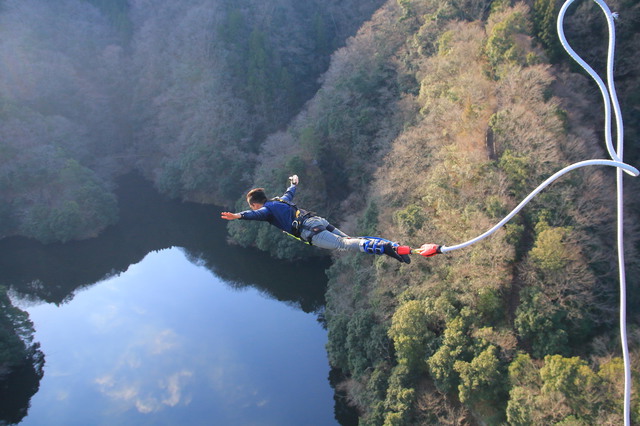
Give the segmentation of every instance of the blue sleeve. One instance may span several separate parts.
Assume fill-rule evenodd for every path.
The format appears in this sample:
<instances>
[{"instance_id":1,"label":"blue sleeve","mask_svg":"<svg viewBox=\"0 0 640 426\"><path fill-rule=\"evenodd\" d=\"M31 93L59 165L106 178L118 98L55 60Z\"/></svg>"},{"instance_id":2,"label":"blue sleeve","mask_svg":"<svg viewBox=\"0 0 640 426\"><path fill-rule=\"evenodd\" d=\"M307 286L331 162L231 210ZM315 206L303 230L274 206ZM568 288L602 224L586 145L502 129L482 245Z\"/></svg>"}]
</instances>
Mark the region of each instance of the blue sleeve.
<instances>
[{"instance_id":1,"label":"blue sleeve","mask_svg":"<svg viewBox=\"0 0 640 426\"><path fill-rule=\"evenodd\" d=\"M271 213L265 206L257 210L248 210L238 213L241 215L241 219L245 220L268 221L271 217Z\"/></svg>"},{"instance_id":2,"label":"blue sleeve","mask_svg":"<svg viewBox=\"0 0 640 426\"><path fill-rule=\"evenodd\" d=\"M291 185L284 194L283 194L281 198L285 200L290 202L292 201L296 191L296 185Z\"/></svg>"}]
</instances>

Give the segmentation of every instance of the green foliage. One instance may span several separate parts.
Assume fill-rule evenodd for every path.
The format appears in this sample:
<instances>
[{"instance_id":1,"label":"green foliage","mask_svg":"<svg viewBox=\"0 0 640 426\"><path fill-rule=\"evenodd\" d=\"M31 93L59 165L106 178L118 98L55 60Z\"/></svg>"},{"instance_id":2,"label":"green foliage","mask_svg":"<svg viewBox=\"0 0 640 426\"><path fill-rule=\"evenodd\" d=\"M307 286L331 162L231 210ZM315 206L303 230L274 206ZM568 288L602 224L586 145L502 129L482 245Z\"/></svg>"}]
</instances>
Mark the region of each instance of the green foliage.
<instances>
[{"instance_id":1,"label":"green foliage","mask_svg":"<svg viewBox=\"0 0 640 426\"><path fill-rule=\"evenodd\" d=\"M564 396L567 405L577 417L590 423L594 420L591 416L598 405L597 401L591 400L594 396L591 392L598 384L598 377L590 368L585 361L577 357L569 358L564 358L558 355L550 356L545 356L545 365L540 369L540 373L543 383L542 390L542 394L551 394L555 392L559 393Z\"/></svg>"},{"instance_id":2,"label":"green foliage","mask_svg":"<svg viewBox=\"0 0 640 426\"><path fill-rule=\"evenodd\" d=\"M78 11L91 11L91 26L51 12L78 2L68 2L46 9L55 19L37 19L28 31L10 22L32 22L21 16L2 16L0 62L13 63L0 78L0 197L0 236L20 233L52 242L91 236L115 220L116 206L110 191L111 176L138 167L167 195L198 201L246 205L241 194L252 184L278 190L289 173L306 174L300 201L343 222L345 229L415 243L461 241L487 229L544 177L575 156L597 152L590 126L596 106L578 95L583 83L558 69L548 69L529 42L534 34L553 58L553 19L557 5L551 0L531 1L533 13L507 0L491 2L491 17L485 19L489 1L398 1L398 7L385 6L373 14L381 2L203 2L198 10L163 2L136 2L136 17L129 17L127 1L90 0ZM599 246L613 214L607 206L591 209L598 191L584 192L580 179L566 180L534 201L525 212L481 246L399 267L386 259L339 253L332 268L326 313L329 361L350 377L344 388L370 424L469 423L494 424L493 411L504 409L504 366L510 361L507 418L511 424L619 424L620 361L602 362L596 378L577 360L547 357L542 371L544 355L591 353L586 337L611 329L596 314L611 308L600 296L611 291L607 254L602 255L603 273L590 272L589 250ZM229 222L232 239L289 260L312 254L313 250L264 223ZM595 56L598 24L587 7L574 12L568 25L585 54ZM633 104L637 65L632 55L617 62L628 106ZM626 51L634 51L633 8L621 3L621 11L633 12L620 28ZM137 43L117 46L125 14ZM355 35L334 53L335 35ZM484 144L488 124L496 137L491 150ZM589 387L586 399L564 381ZM428 394L437 393L443 404L435 404ZM372 19L356 33L358 22ZM49 32L53 21L62 31ZM44 40L45 32L61 40Z\"/></svg>"},{"instance_id":3,"label":"green foliage","mask_svg":"<svg viewBox=\"0 0 640 426\"><path fill-rule=\"evenodd\" d=\"M312 156L318 155L321 151L321 145L322 139L316 133L315 128L311 127L304 127L300 132L298 139L299 143L304 149L307 152Z\"/></svg>"},{"instance_id":4,"label":"green foliage","mask_svg":"<svg viewBox=\"0 0 640 426\"><path fill-rule=\"evenodd\" d=\"M356 378L372 367L389 352L390 343L387 337L387 330L385 326L377 321L374 313L367 310L362 310L356 312L349 321L347 325L347 333L345 343L345 348L348 354L347 357L348 369Z\"/></svg>"},{"instance_id":5,"label":"green foliage","mask_svg":"<svg viewBox=\"0 0 640 426\"><path fill-rule=\"evenodd\" d=\"M419 230L424 226L424 222L428 219L426 214L424 213L424 209L414 203L404 209L397 211L394 216L397 225L405 229L407 233L413 233Z\"/></svg>"},{"instance_id":6,"label":"green foliage","mask_svg":"<svg viewBox=\"0 0 640 426\"><path fill-rule=\"evenodd\" d=\"M612 413L612 417L616 415L620 416L622 412L622 404L625 375L624 370L624 362L622 358L618 357L614 357L609 360L601 364L597 372L601 385L599 391L601 394L601 403L600 408L601 412ZM636 424L640 419L640 402L632 396L630 409L631 413L631 423ZM632 381L631 385L632 389L637 389L640 384L640 379L632 368Z\"/></svg>"},{"instance_id":7,"label":"green foliage","mask_svg":"<svg viewBox=\"0 0 640 426\"><path fill-rule=\"evenodd\" d=\"M358 222L358 229L360 234L365 235L376 235L378 231L378 218L379 210L376 202L370 202L362 216Z\"/></svg>"},{"instance_id":8,"label":"green foliage","mask_svg":"<svg viewBox=\"0 0 640 426\"><path fill-rule=\"evenodd\" d=\"M5 196L5 205L3 215L9 219L4 225L6 234L17 233L46 242L65 241L92 236L117 221L117 202L114 196L105 185L92 171L71 159L66 160L55 155L46 160L34 156L30 158L32 167L25 167L20 160L15 169L8 171L0 189Z\"/></svg>"},{"instance_id":9,"label":"green foliage","mask_svg":"<svg viewBox=\"0 0 640 426\"><path fill-rule=\"evenodd\" d=\"M517 35L528 35L530 32L530 25L525 12L521 9L514 9L503 12L506 16L495 24L488 35L485 47L485 53L492 67L495 71L500 64L508 64L527 65L527 52L523 46L518 42Z\"/></svg>"},{"instance_id":10,"label":"green foliage","mask_svg":"<svg viewBox=\"0 0 640 426\"><path fill-rule=\"evenodd\" d=\"M382 367L376 367L370 377L367 383L367 390L371 396L373 401L379 401L384 400L388 388L390 372L389 373L388 368L386 365L382 365Z\"/></svg>"},{"instance_id":11,"label":"green foliage","mask_svg":"<svg viewBox=\"0 0 640 426\"><path fill-rule=\"evenodd\" d=\"M416 394L415 389L411 386L412 378L412 374L410 369L407 365L400 364L394 368L389 379L389 386L387 392L387 396L384 404L385 408L385 413L383 426L407 426L411 424L410 417Z\"/></svg>"},{"instance_id":12,"label":"green foliage","mask_svg":"<svg viewBox=\"0 0 640 426\"><path fill-rule=\"evenodd\" d=\"M220 56L226 57L231 71L228 80L237 94L248 103L249 111L255 121L246 127L257 124L272 132L286 124L285 119L292 117L294 112L317 87L308 79L313 73L325 70L328 55L332 46L335 26L326 26L326 20L331 18L324 9L309 5L285 6L275 6L267 18L254 16L241 5L229 4L225 20L219 28L218 35L225 43L226 52ZM291 13L295 13L297 19L292 21Z\"/></svg>"},{"instance_id":13,"label":"green foliage","mask_svg":"<svg viewBox=\"0 0 640 426\"><path fill-rule=\"evenodd\" d=\"M516 311L516 317L514 321L514 326L520 337L531 345L533 355L538 359L548 354L565 354L568 350L568 338L566 318L566 312L546 298L542 291L536 287L529 287L522 290L520 294L520 304Z\"/></svg>"},{"instance_id":14,"label":"green foliage","mask_svg":"<svg viewBox=\"0 0 640 426\"><path fill-rule=\"evenodd\" d=\"M578 357L566 358L559 355L547 355L542 365L535 362L526 354L519 354L509 367L509 377L512 387L507 408L507 418L510 424L518 425L541 424L569 424L573 425L600 424L619 424L622 420L622 395L623 367L619 358L613 358L601 363L597 374L583 359ZM632 401L632 410L637 411L638 403Z\"/></svg>"},{"instance_id":15,"label":"green foliage","mask_svg":"<svg viewBox=\"0 0 640 426\"><path fill-rule=\"evenodd\" d=\"M491 1L491 5L490 10L491 14L496 14L502 12L506 11L505 10L513 5L511 0L496 0L492 2Z\"/></svg>"},{"instance_id":16,"label":"green foliage","mask_svg":"<svg viewBox=\"0 0 640 426\"><path fill-rule=\"evenodd\" d=\"M522 386L533 385L540 382L540 379L538 369L533 362L529 354L523 353L518 353L511 363L508 368L508 374L509 380L512 386Z\"/></svg>"},{"instance_id":17,"label":"green foliage","mask_svg":"<svg viewBox=\"0 0 640 426\"><path fill-rule=\"evenodd\" d=\"M248 48L246 87L247 95L250 102L257 105L267 105L270 99L273 95L273 89L272 82L275 82L273 77L266 74L270 71L269 66L274 60L270 57L274 54L267 48L265 34L258 29L254 28L249 37Z\"/></svg>"},{"instance_id":18,"label":"green foliage","mask_svg":"<svg viewBox=\"0 0 640 426\"><path fill-rule=\"evenodd\" d=\"M468 325L468 321L461 316L457 316L447 324L441 345L433 355L427 361L429 372L439 389L444 392L448 392L456 388L460 383L460 378L458 373L455 369L455 361L467 359L470 355L471 341L467 334Z\"/></svg>"},{"instance_id":19,"label":"green foliage","mask_svg":"<svg viewBox=\"0 0 640 426\"><path fill-rule=\"evenodd\" d=\"M568 232L567 228L548 228L543 230L537 235L534 247L530 250L530 255L534 263L540 268L547 271L560 271L564 269L569 259L569 254L563 242Z\"/></svg>"},{"instance_id":20,"label":"green foliage","mask_svg":"<svg viewBox=\"0 0 640 426\"><path fill-rule=\"evenodd\" d=\"M330 36L325 19L319 12L316 12L313 19L313 25L314 35L313 39L315 42L315 49L317 53L324 54L329 53L331 45L330 40Z\"/></svg>"},{"instance_id":21,"label":"green foliage","mask_svg":"<svg viewBox=\"0 0 640 426\"><path fill-rule=\"evenodd\" d=\"M218 35L225 43L232 44L239 41L245 30L245 21L244 16L240 10L235 8L227 11L226 20L219 26Z\"/></svg>"},{"instance_id":22,"label":"green foliage","mask_svg":"<svg viewBox=\"0 0 640 426\"><path fill-rule=\"evenodd\" d=\"M533 3L533 30L538 39L548 52L549 57L552 62L557 62L561 57L563 50L559 42L556 27L557 18L559 10L558 3L554 0L535 0Z\"/></svg>"},{"instance_id":23,"label":"green foliage","mask_svg":"<svg viewBox=\"0 0 640 426\"><path fill-rule=\"evenodd\" d=\"M397 0L397 2L401 9L403 14L402 19L406 19L415 17L415 12L413 9L413 4L411 3L415 3L411 0Z\"/></svg>"},{"instance_id":24,"label":"green foliage","mask_svg":"<svg viewBox=\"0 0 640 426\"><path fill-rule=\"evenodd\" d=\"M543 382L542 391L544 393L561 392L567 399L569 405L575 413L580 414L585 407L586 397L585 391L597 385L598 376L592 371L585 361L578 357L566 358L559 355L547 355L545 358L545 365L540 370L540 375Z\"/></svg>"},{"instance_id":25,"label":"green foliage","mask_svg":"<svg viewBox=\"0 0 640 426\"><path fill-rule=\"evenodd\" d=\"M509 178L510 185L515 196L519 196L530 190L528 183L531 175L530 167L531 163L530 159L524 155L519 155L507 148L502 154L499 161L499 167L506 173Z\"/></svg>"},{"instance_id":26,"label":"green foliage","mask_svg":"<svg viewBox=\"0 0 640 426\"><path fill-rule=\"evenodd\" d=\"M349 318L345 315L331 315L327 317L328 340L326 347L330 364L344 371L349 371L348 352L346 344L348 335L348 330Z\"/></svg>"},{"instance_id":27,"label":"green foliage","mask_svg":"<svg viewBox=\"0 0 640 426\"><path fill-rule=\"evenodd\" d=\"M0 285L0 380L5 373L23 363L25 359L29 357L29 351L33 343L33 324L30 320L27 313L13 306L6 292L6 288Z\"/></svg>"},{"instance_id":28,"label":"green foliage","mask_svg":"<svg viewBox=\"0 0 640 426\"><path fill-rule=\"evenodd\" d=\"M533 424L533 413L536 409L534 405L535 396L530 390L522 386L517 386L510 389L509 400L506 410L507 419L510 425L519 426L527 426Z\"/></svg>"},{"instance_id":29,"label":"green foliage","mask_svg":"<svg viewBox=\"0 0 640 426\"><path fill-rule=\"evenodd\" d=\"M490 345L469 362L458 360L454 362L454 370L460 375L460 383L458 386L458 392L460 400L463 404L473 404L482 401L495 401L501 396L505 386L501 363L497 355L498 352L496 346Z\"/></svg>"},{"instance_id":30,"label":"green foliage","mask_svg":"<svg viewBox=\"0 0 640 426\"><path fill-rule=\"evenodd\" d=\"M506 236L505 238L508 243L513 245L519 247L525 229L524 225L515 222L511 222L505 225Z\"/></svg>"},{"instance_id":31,"label":"green foliage","mask_svg":"<svg viewBox=\"0 0 640 426\"><path fill-rule=\"evenodd\" d=\"M480 315L487 323L491 324L499 322L503 318L505 313L504 308L504 303L502 297L497 290L489 288L484 288L479 291L476 307Z\"/></svg>"},{"instance_id":32,"label":"green foliage","mask_svg":"<svg viewBox=\"0 0 640 426\"><path fill-rule=\"evenodd\" d=\"M381 402L382 381L376 381L378 391L362 390L370 375L364 374L349 384L354 401L367 412L365 424L436 424L459 423L500 424L506 419L510 424L616 424L619 406L609 405L603 394L613 393L604 380L584 381L593 395L582 400L583 410L577 409L579 397L553 387L552 375L540 375L545 355L587 354L590 363L599 361L590 354L589 337L611 327L596 328L598 310L607 303L596 297L610 290L611 280L590 271L587 241L597 232L607 232L599 225L581 227L581 218L599 216L602 224L612 217L608 206L585 213L582 180L574 177L551 188L484 245L427 262L412 263L411 270L379 267L372 272L354 261L340 263L340 285L354 289L340 302L333 301L330 307L350 315L373 306L380 312L376 321L391 321L388 334L395 347L395 368L404 367L418 381L400 385L389 380L385 402ZM531 45L532 19L526 6L494 1L489 21L446 23L461 3L400 1L395 13L384 18L407 31L407 44L397 51L398 75L412 75L421 86L418 97L402 90L403 130L377 164L378 179L350 198L358 203L351 211L365 211L367 218L359 220L402 241L465 241L488 229L540 182L576 156L596 151L575 144L592 133L576 121L577 114L590 114L592 104L567 92L573 78L547 66ZM345 141L356 140L370 128L370 110L362 117L342 107L365 104L375 93L376 80L347 61L340 61L345 74L332 102L324 97L320 109L330 110L308 139L333 154L352 155L341 149ZM434 393L465 411L448 417ZM487 124L493 132L492 146L486 146ZM552 6L552 2L538 3L534 14ZM365 208L371 200L377 200L375 215ZM413 400L410 410L403 407L403 395ZM357 284L367 269L368 286ZM426 358L426 375L417 365ZM355 169L342 167L353 179ZM532 31L540 38L540 26ZM594 190L586 198L597 197ZM343 167L348 161L334 163Z\"/></svg>"},{"instance_id":33,"label":"green foliage","mask_svg":"<svg viewBox=\"0 0 640 426\"><path fill-rule=\"evenodd\" d=\"M490 195L487 199L485 204L487 212L491 217L496 218L501 218L505 216L508 212L501 199L494 195Z\"/></svg>"},{"instance_id":34,"label":"green foliage","mask_svg":"<svg viewBox=\"0 0 640 426\"><path fill-rule=\"evenodd\" d=\"M542 394L541 390L543 382L540 372L540 368L536 365L528 354L520 353L513 361L509 367L509 380L512 386L510 393L506 411L507 419L510 424L521 425L553 423L565 417L567 413L563 413L560 407L556 407L557 413L544 414L541 404L551 403L551 401L547 396ZM557 395L553 394L552 399Z\"/></svg>"},{"instance_id":35,"label":"green foliage","mask_svg":"<svg viewBox=\"0 0 640 426\"><path fill-rule=\"evenodd\" d=\"M234 147L229 147L219 150L215 150L213 145L205 140L193 144L172 158L166 159L159 167L156 180L158 189L169 196L177 198L189 194L189 199L201 201L208 200L212 198L221 199L228 199L235 198L242 188L246 168L251 167L252 163L248 156L244 155L229 162L228 158L237 152Z\"/></svg>"},{"instance_id":36,"label":"green foliage","mask_svg":"<svg viewBox=\"0 0 640 426\"><path fill-rule=\"evenodd\" d=\"M327 350L331 364L356 377L360 377L367 372L375 369L379 363L389 357L391 344L387 336L387 328L377 320L375 315L371 310L363 309L357 311L350 317L343 315L328 315L327 320L329 332L329 337L327 345Z\"/></svg>"},{"instance_id":37,"label":"green foliage","mask_svg":"<svg viewBox=\"0 0 640 426\"><path fill-rule=\"evenodd\" d=\"M435 335L428 327L430 322L430 318L422 302L417 300L413 300L405 303L397 308L392 318L391 326L389 329L389 336L393 341L396 353L397 360L400 365L407 365L410 371L417 373L426 367L425 360L430 355L429 350L429 344L435 339Z\"/></svg>"},{"instance_id":38,"label":"green foliage","mask_svg":"<svg viewBox=\"0 0 640 426\"><path fill-rule=\"evenodd\" d=\"M265 223L260 223L253 227L258 230L254 240L249 243L259 249L270 253L274 258L292 260L302 258L311 250L309 246L287 234Z\"/></svg>"}]
</instances>

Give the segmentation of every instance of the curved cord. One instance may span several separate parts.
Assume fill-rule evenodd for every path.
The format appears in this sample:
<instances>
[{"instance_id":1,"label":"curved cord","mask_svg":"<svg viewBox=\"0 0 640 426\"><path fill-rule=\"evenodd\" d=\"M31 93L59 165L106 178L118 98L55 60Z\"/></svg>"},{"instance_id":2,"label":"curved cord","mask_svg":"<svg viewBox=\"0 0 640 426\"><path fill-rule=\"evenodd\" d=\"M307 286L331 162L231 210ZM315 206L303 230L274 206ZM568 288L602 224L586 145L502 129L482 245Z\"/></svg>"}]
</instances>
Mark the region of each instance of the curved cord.
<instances>
[{"instance_id":1,"label":"curved cord","mask_svg":"<svg viewBox=\"0 0 640 426\"><path fill-rule=\"evenodd\" d=\"M624 227L623 176L619 168L616 174L617 188L617 243L620 296L620 319L619 317L622 350L625 374L624 397L624 425L630 425L631 373L626 322L626 280L624 246ZM608 26L609 38L607 61L607 71L608 91L616 119L617 139L617 152L612 152L611 139L611 124L609 99L603 95L605 99L605 113L609 111L606 121L605 135L607 136L607 148L611 157L619 161L623 162L623 122L615 88L613 74L615 42L615 30L614 21L616 17L602 0L593 0L600 6L606 17ZM603 88L599 79L586 64L569 45L564 35L563 28L564 13L574 0L567 0L563 6L557 22L558 31L562 45L572 58L582 66L596 81L602 93Z\"/></svg>"},{"instance_id":2,"label":"curved cord","mask_svg":"<svg viewBox=\"0 0 640 426\"><path fill-rule=\"evenodd\" d=\"M600 77L575 51L569 44L566 39L563 26L564 18L567 10L574 0L567 0L563 5L559 13L557 24L557 29L561 44L567 52L589 75L597 84L602 95L605 112L605 140L608 152L611 158L616 161L622 161L618 153L614 148L611 137L611 107L612 103L611 96L615 96L615 114L617 118L620 117L618 104L615 90L611 92ZM613 54L615 39L615 33L613 23L613 16L607 5L600 0L594 0L602 9L607 17L607 21L610 35L608 50L608 64L607 71L609 86L612 87L613 75ZM617 123L618 133L622 128L621 119L617 119ZM617 136L621 136L619 132Z\"/></svg>"},{"instance_id":3,"label":"curved cord","mask_svg":"<svg viewBox=\"0 0 640 426\"><path fill-rule=\"evenodd\" d=\"M606 16L609 34L607 62L607 87L597 73L573 50L567 41L564 32L564 17L568 8L575 0L567 0L563 5L559 13L557 24L557 30L562 46L573 59L589 74L599 87L603 99L605 114L605 140L608 153L612 160L588 160L572 164L559 171L546 180L531 193L510 213L497 224L481 235L466 242L450 247L442 246L440 250L444 253L469 246L489 236L505 224L542 190L564 174L577 168L594 165L603 165L616 167L617 193L617 244L620 290L620 329L625 375L624 398L624 426L630 425L631 372L626 323L626 279L623 236L624 232L623 171L635 177L639 176L639 170L623 162L623 125L621 112L615 89L613 74L615 42L615 31L614 20L617 16L613 14L603 0L594 0L600 7ZM617 150L613 148L612 137L611 109L612 104L616 121L617 139Z\"/></svg>"},{"instance_id":4,"label":"curved cord","mask_svg":"<svg viewBox=\"0 0 640 426\"><path fill-rule=\"evenodd\" d=\"M460 244L452 246L441 246L441 252L444 253L463 248L476 243L492 234L510 220L527 204L540 192L564 174L581 167L596 165L612 166L636 176L640 175L640 171L632 166L617 161L609 160L597 160L588 160L576 163L566 167L556 173L547 179L533 191L522 201L506 216L489 230L477 237Z\"/></svg>"},{"instance_id":5,"label":"curved cord","mask_svg":"<svg viewBox=\"0 0 640 426\"><path fill-rule=\"evenodd\" d=\"M625 267L624 244L623 238L624 230L623 185L623 176L619 169L616 175L617 181L617 242L620 296L620 316L619 320L625 377L624 394L624 418L625 426L630 426L630 421L631 379L631 373L630 358L628 346L626 319L626 309L627 305L626 296L626 278Z\"/></svg>"}]
</instances>

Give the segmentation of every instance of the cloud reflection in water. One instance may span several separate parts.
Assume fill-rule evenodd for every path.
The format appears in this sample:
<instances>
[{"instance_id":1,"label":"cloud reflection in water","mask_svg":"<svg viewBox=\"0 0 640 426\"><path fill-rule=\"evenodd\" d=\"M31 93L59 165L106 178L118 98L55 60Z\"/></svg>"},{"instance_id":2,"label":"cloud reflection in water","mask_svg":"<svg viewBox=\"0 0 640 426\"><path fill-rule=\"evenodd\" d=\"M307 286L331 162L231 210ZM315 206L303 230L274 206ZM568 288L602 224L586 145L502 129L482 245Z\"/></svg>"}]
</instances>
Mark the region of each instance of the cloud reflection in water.
<instances>
[{"instance_id":1,"label":"cloud reflection in water","mask_svg":"<svg viewBox=\"0 0 640 426\"><path fill-rule=\"evenodd\" d=\"M314 317L277 301L266 299L253 289L232 290L205 268L189 262L180 249L174 248L151 253L124 273L79 292L66 306L40 305L28 309L36 327L36 339L41 342L46 356L45 374L24 424L96 424L96 418L107 424L137 424L141 421L166 424L209 424L214 417L218 424L333 424L333 393L327 380L329 369L324 348L326 336Z\"/></svg>"}]
</instances>

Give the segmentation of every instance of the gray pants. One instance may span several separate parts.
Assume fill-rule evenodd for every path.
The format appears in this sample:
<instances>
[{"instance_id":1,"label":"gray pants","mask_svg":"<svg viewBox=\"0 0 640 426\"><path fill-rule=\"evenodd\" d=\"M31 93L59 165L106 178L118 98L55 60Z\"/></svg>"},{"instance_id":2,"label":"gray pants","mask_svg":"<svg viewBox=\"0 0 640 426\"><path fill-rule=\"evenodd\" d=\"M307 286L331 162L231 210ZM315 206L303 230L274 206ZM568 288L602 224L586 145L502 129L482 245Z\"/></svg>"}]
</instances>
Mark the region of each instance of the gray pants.
<instances>
[{"instance_id":1,"label":"gray pants","mask_svg":"<svg viewBox=\"0 0 640 426\"><path fill-rule=\"evenodd\" d=\"M363 251L362 244L365 240L360 238L353 238L344 233L337 228L334 228L333 231L324 230L313 236L312 228L319 226L326 227L330 225L326 219L315 216L305 220L301 234L303 240L308 241L310 236L312 245L320 248L333 250L346 251Z\"/></svg>"}]
</instances>

